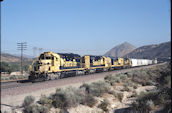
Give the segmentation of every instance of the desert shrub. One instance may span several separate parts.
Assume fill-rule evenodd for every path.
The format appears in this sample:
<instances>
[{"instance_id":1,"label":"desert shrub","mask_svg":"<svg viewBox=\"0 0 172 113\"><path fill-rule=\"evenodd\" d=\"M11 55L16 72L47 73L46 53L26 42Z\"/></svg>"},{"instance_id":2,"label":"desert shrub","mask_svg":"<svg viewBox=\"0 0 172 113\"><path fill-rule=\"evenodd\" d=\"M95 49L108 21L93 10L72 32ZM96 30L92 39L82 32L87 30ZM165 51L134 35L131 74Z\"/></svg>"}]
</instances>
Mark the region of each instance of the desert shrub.
<instances>
[{"instance_id":1,"label":"desert shrub","mask_svg":"<svg viewBox=\"0 0 172 113\"><path fill-rule=\"evenodd\" d=\"M120 78L116 76L109 75L104 78L105 82L109 83L111 85L115 85L113 84L117 82L118 84L120 82Z\"/></svg>"},{"instance_id":2,"label":"desert shrub","mask_svg":"<svg viewBox=\"0 0 172 113\"><path fill-rule=\"evenodd\" d=\"M130 96L133 97L137 97L138 96L136 91L134 90L132 95Z\"/></svg>"},{"instance_id":3,"label":"desert shrub","mask_svg":"<svg viewBox=\"0 0 172 113\"><path fill-rule=\"evenodd\" d=\"M154 107L154 102L151 100L147 100L146 103L147 109L151 109L150 110Z\"/></svg>"},{"instance_id":4,"label":"desert shrub","mask_svg":"<svg viewBox=\"0 0 172 113\"><path fill-rule=\"evenodd\" d=\"M129 80L125 80L124 85L124 86L128 86L133 87L134 84L131 80L127 79Z\"/></svg>"},{"instance_id":5,"label":"desert shrub","mask_svg":"<svg viewBox=\"0 0 172 113\"><path fill-rule=\"evenodd\" d=\"M61 113L69 113L67 109L62 109L58 112Z\"/></svg>"},{"instance_id":6,"label":"desert shrub","mask_svg":"<svg viewBox=\"0 0 172 113\"><path fill-rule=\"evenodd\" d=\"M137 89L138 85L137 84L133 84L133 88L136 89Z\"/></svg>"},{"instance_id":7,"label":"desert shrub","mask_svg":"<svg viewBox=\"0 0 172 113\"><path fill-rule=\"evenodd\" d=\"M135 74L132 78L133 81L139 83L140 83L143 85L154 85L158 86L157 89L158 90L148 91L150 92L139 93L141 94L137 96L136 102L133 103L131 108L136 112L143 113L149 113L150 109L151 111L154 106L161 106L159 107L165 106L163 110L160 112L165 112L169 110L169 107L165 108L167 103L171 100L171 87L169 87L169 85L171 81L170 79L171 75L171 70L169 65L161 65L163 66L158 66L154 68L150 69L141 70L141 72L135 72Z\"/></svg>"},{"instance_id":8,"label":"desert shrub","mask_svg":"<svg viewBox=\"0 0 172 113\"><path fill-rule=\"evenodd\" d=\"M10 80L10 78L8 77L6 77L5 80Z\"/></svg>"},{"instance_id":9,"label":"desert shrub","mask_svg":"<svg viewBox=\"0 0 172 113\"><path fill-rule=\"evenodd\" d=\"M30 104L34 103L35 97L31 96L26 96L23 103L24 108L25 106L29 106Z\"/></svg>"},{"instance_id":10,"label":"desert shrub","mask_svg":"<svg viewBox=\"0 0 172 113\"><path fill-rule=\"evenodd\" d=\"M169 85L170 87L171 85L171 75L169 75L165 77L165 84Z\"/></svg>"},{"instance_id":11,"label":"desert shrub","mask_svg":"<svg viewBox=\"0 0 172 113\"><path fill-rule=\"evenodd\" d=\"M146 70L142 69L140 70L138 72L138 70L133 73L132 80L133 82L138 83L144 86L147 85L147 80L148 82L151 78L148 74Z\"/></svg>"},{"instance_id":12,"label":"desert shrub","mask_svg":"<svg viewBox=\"0 0 172 113\"><path fill-rule=\"evenodd\" d=\"M124 88L120 91L130 91L129 87L127 86L129 85L124 85Z\"/></svg>"},{"instance_id":13,"label":"desert shrub","mask_svg":"<svg viewBox=\"0 0 172 113\"><path fill-rule=\"evenodd\" d=\"M97 101L93 96L88 94L88 95L85 96L85 99L82 104L86 105L90 107L93 107L97 102Z\"/></svg>"},{"instance_id":14,"label":"desert shrub","mask_svg":"<svg viewBox=\"0 0 172 113\"><path fill-rule=\"evenodd\" d=\"M131 72L127 72L126 74L128 78L131 78L133 74L133 71L129 71Z\"/></svg>"},{"instance_id":15,"label":"desert shrub","mask_svg":"<svg viewBox=\"0 0 172 113\"><path fill-rule=\"evenodd\" d=\"M104 93L109 92L110 91L110 87L109 84L105 83L107 82L100 81L98 82L93 82L93 83L89 85L88 84L84 84L79 88L85 88L85 90L88 94L99 97L100 96Z\"/></svg>"},{"instance_id":16,"label":"desert shrub","mask_svg":"<svg viewBox=\"0 0 172 113\"><path fill-rule=\"evenodd\" d=\"M10 74L11 71L9 63L5 62L0 62L1 66L0 67L0 71L3 72L9 72Z\"/></svg>"},{"instance_id":17,"label":"desert shrub","mask_svg":"<svg viewBox=\"0 0 172 113\"><path fill-rule=\"evenodd\" d=\"M28 78L28 75L20 75L16 77L18 77L18 79L20 79Z\"/></svg>"},{"instance_id":18,"label":"desert shrub","mask_svg":"<svg viewBox=\"0 0 172 113\"><path fill-rule=\"evenodd\" d=\"M111 74L104 77L105 82L106 80L109 81L111 80L113 76Z\"/></svg>"},{"instance_id":19,"label":"desert shrub","mask_svg":"<svg viewBox=\"0 0 172 113\"><path fill-rule=\"evenodd\" d=\"M1 80L9 80L9 76L1 76Z\"/></svg>"},{"instance_id":20,"label":"desert shrub","mask_svg":"<svg viewBox=\"0 0 172 113\"><path fill-rule=\"evenodd\" d=\"M123 93L114 92L116 93L112 94L116 97L114 98L118 98L121 103L123 99Z\"/></svg>"},{"instance_id":21,"label":"desert shrub","mask_svg":"<svg viewBox=\"0 0 172 113\"><path fill-rule=\"evenodd\" d=\"M38 113L38 106L35 104L31 104L33 105L26 106L24 107L23 112L26 113Z\"/></svg>"},{"instance_id":22,"label":"desert shrub","mask_svg":"<svg viewBox=\"0 0 172 113\"><path fill-rule=\"evenodd\" d=\"M146 83L146 85L155 85L155 82L151 81L153 80L148 80Z\"/></svg>"},{"instance_id":23,"label":"desert shrub","mask_svg":"<svg viewBox=\"0 0 172 113\"><path fill-rule=\"evenodd\" d=\"M83 97L85 97L84 94L84 90L82 89L78 89L70 87L66 88L65 90L61 89L57 89L55 94L54 94L49 98L52 99L52 105L57 108L65 109L70 107L74 107L78 105L80 103L82 103L85 98Z\"/></svg>"},{"instance_id":24,"label":"desert shrub","mask_svg":"<svg viewBox=\"0 0 172 113\"><path fill-rule=\"evenodd\" d=\"M154 106L154 104L152 100L146 100L144 103L143 101L139 102L137 101L132 104L132 108L134 111L138 111L140 113L149 113L152 109Z\"/></svg>"},{"instance_id":25,"label":"desert shrub","mask_svg":"<svg viewBox=\"0 0 172 113\"><path fill-rule=\"evenodd\" d=\"M39 113L48 113L49 112L49 108L46 106L39 106L38 109Z\"/></svg>"},{"instance_id":26,"label":"desert shrub","mask_svg":"<svg viewBox=\"0 0 172 113\"><path fill-rule=\"evenodd\" d=\"M117 93L118 98L120 101L121 103L123 99L123 93Z\"/></svg>"},{"instance_id":27,"label":"desert shrub","mask_svg":"<svg viewBox=\"0 0 172 113\"><path fill-rule=\"evenodd\" d=\"M84 99L85 94L84 89L78 89L70 87L69 87L66 89L65 90L67 93L68 104L71 106L75 106L82 102Z\"/></svg>"},{"instance_id":28,"label":"desert shrub","mask_svg":"<svg viewBox=\"0 0 172 113\"><path fill-rule=\"evenodd\" d=\"M49 108L48 108L45 106L39 106L35 104L31 104L31 105L24 107L23 112L26 113L48 113L49 112Z\"/></svg>"},{"instance_id":29,"label":"desert shrub","mask_svg":"<svg viewBox=\"0 0 172 113\"><path fill-rule=\"evenodd\" d=\"M125 75L127 74L122 74L120 77L120 79L124 81L125 80L129 77Z\"/></svg>"},{"instance_id":30,"label":"desert shrub","mask_svg":"<svg viewBox=\"0 0 172 113\"><path fill-rule=\"evenodd\" d=\"M172 101L168 102L164 105L164 108L159 112L164 113L171 113L171 102Z\"/></svg>"},{"instance_id":31,"label":"desert shrub","mask_svg":"<svg viewBox=\"0 0 172 113\"><path fill-rule=\"evenodd\" d=\"M132 109L134 109L136 111L142 111L144 113L144 112L147 113L153 108L151 107L158 105L158 106L166 104L170 99L171 101L171 89L165 88L166 89L159 90L148 92L142 93L137 97L136 102L135 101L132 105Z\"/></svg>"},{"instance_id":32,"label":"desert shrub","mask_svg":"<svg viewBox=\"0 0 172 113\"><path fill-rule=\"evenodd\" d=\"M53 100L52 105L56 108L62 108L67 107L67 98L65 93L64 92L60 92L55 94L54 93L52 100Z\"/></svg>"},{"instance_id":33,"label":"desert shrub","mask_svg":"<svg viewBox=\"0 0 172 113\"><path fill-rule=\"evenodd\" d=\"M115 80L118 84L120 82L120 78L116 77L116 80Z\"/></svg>"},{"instance_id":34,"label":"desert shrub","mask_svg":"<svg viewBox=\"0 0 172 113\"><path fill-rule=\"evenodd\" d=\"M52 100L44 95L42 96L41 97L38 102L39 104L44 105L45 105L50 108L52 105Z\"/></svg>"},{"instance_id":35,"label":"desert shrub","mask_svg":"<svg viewBox=\"0 0 172 113\"><path fill-rule=\"evenodd\" d=\"M10 79L18 79L18 76L14 75L10 76Z\"/></svg>"},{"instance_id":36,"label":"desert shrub","mask_svg":"<svg viewBox=\"0 0 172 113\"><path fill-rule=\"evenodd\" d=\"M107 108L109 104L109 101L106 99L104 99L98 106L99 109L100 107L103 111L107 112L108 110L108 108Z\"/></svg>"},{"instance_id":37,"label":"desert shrub","mask_svg":"<svg viewBox=\"0 0 172 113\"><path fill-rule=\"evenodd\" d=\"M10 75L12 76L7 76L1 77L1 80L12 80L23 79L28 77L28 75L22 75L24 76L20 75Z\"/></svg>"},{"instance_id":38,"label":"desert shrub","mask_svg":"<svg viewBox=\"0 0 172 113\"><path fill-rule=\"evenodd\" d=\"M115 93L115 91L111 90L107 93L114 95Z\"/></svg>"}]
</instances>

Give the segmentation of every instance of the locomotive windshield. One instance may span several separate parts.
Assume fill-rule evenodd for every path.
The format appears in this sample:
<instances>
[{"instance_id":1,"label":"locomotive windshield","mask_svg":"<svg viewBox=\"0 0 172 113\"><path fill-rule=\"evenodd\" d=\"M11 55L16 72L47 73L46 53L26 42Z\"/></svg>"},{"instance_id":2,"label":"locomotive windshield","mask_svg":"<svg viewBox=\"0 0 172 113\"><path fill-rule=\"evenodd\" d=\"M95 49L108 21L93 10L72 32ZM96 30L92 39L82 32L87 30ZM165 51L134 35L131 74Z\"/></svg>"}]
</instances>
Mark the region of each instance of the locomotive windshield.
<instances>
[{"instance_id":1,"label":"locomotive windshield","mask_svg":"<svg viewBox=\"0 0 172 113\"><path fill-rule=\"evenodd\" d=\"M42 60L54 59L55 58L50 55L41 54L39 59Z\"/></svg>"}]
</instances>

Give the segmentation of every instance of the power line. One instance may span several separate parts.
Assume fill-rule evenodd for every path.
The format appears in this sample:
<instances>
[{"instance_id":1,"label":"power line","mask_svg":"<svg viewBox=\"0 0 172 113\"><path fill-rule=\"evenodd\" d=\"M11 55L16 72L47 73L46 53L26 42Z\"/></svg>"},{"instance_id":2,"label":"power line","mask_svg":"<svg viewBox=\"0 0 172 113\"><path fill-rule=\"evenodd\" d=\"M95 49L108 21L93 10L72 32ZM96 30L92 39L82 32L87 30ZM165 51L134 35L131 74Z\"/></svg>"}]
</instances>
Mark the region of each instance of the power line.
<instances>
[{"instance_id":1,"label":"power line","mask_svg":"<svg viewBox=\"0 0 172 113\"><path fill-rule=\"evenodd\" d=\"M19 42L21 43L17 43L17 50L21 51L21 73L23 76L23 51L26 50L27 50L27 43L25 42Z\"/></svg>"}]
</instances>

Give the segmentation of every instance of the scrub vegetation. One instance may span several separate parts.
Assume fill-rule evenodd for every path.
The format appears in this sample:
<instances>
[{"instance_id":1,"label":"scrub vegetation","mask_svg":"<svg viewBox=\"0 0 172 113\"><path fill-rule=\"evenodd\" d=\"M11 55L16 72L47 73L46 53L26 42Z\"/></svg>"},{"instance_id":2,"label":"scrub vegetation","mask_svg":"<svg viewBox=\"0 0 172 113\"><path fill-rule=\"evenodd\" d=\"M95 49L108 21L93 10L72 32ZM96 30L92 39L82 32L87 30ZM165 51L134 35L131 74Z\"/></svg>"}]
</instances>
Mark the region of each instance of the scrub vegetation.
<instances>
[{"instance_id":1,"label":"scrub vegetation","mask_svg":"<svg viewBox=\"0 0 172 113\"><path fill-rule=\"evenodd\" d=\"M123 100L127 98L135 98L135 102L134 100L130 105L129 109L131 112L144 113L149 113L160 108L161 108L162 113L169 112L171 109L171 64L166 65L156 66L157 67L143 69L136 71L132 71L124 73L122 73L114 75L107 75L104 79L103 81L94 82L89 84L86 84L86 83L82 85L78 88L70 87L63 89L57 89L56 92L48 96L43 96L36 102L34 101L34 97L26 97L23 103L23 111L27 113L34 112L39 112L43 113L50 112L52 108L59 109L62 111L67 111L71 108L74 108L78 106L78 105L82 105L87 106L91 108L95 108L95 107L102 110L102 112L108 112L116 109L111 107L112 104L116 104L115 102L123 103ZM156 88L152 90L139 93L135 90L137 89L146 86L155 86ZM109 102L108 97L104 97L107 95L111 95L111 97L115 99L114 101L110 101ZM125 93L123 92L128 92L132 93L130 97L126 97Z\"/></svg>"}]
</instances>

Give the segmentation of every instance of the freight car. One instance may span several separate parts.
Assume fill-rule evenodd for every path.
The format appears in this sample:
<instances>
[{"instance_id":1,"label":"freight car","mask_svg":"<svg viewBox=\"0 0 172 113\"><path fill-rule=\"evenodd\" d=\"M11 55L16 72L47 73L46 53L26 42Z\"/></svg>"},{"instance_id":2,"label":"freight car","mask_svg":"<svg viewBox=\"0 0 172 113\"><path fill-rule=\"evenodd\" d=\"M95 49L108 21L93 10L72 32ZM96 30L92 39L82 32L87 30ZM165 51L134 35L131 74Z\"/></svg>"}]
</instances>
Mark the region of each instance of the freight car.
<instances>
[{"instance_id":1,"label":"freight car","mask_svg":"<svg viewBox=\"0 0 172 113\"><path fill-rule=\"evenodd\" d=\"M96 56L86 55L81 57L81 56L77 54L67 53L66 54L62 53L54 53L50 51L51 52L45 52L40 55L35 61L33 61L32 65L29 66L29 71L30 73L29 80L34 81L41 80L49 80L56 79L73 76L79 75L83 75L92 73L106 71L113 70L119 68L127 68L131 67L144 65L148 65L153 63L152 60L140 59L119 58L115 58L102 56Z\"/></svg>"},{"instance_id":2,"label":"freight car","mask_svg":"<svg viewBox=\"0 0 172 113\"><path fill-rule=\"evenodd\" d=\"M131 67L133 67L140 66L153 64L153 60L143 59L130 59L131 63Z\"/></svg>"}]
</instances>

